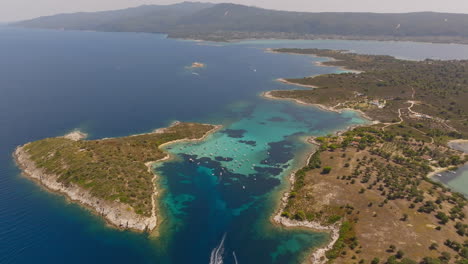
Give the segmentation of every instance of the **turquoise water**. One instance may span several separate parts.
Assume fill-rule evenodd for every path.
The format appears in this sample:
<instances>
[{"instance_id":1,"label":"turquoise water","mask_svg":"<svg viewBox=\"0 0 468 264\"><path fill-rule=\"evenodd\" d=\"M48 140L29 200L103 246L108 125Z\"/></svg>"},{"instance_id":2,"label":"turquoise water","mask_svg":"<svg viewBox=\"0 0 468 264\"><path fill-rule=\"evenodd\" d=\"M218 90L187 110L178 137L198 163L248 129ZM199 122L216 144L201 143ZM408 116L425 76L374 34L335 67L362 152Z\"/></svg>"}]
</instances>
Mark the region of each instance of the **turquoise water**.
<instances>
[{"instance_id":1,"label":"turquoise water","mask_svg":"<svg viewBox=\"0 0 468 264\"><path fill-rule=\"evenodd\" d=\"M327 235L303 230L283 230L272 227L269 218L274 212L279 198L278 194L287 184L287 176L292 170L304 163L305 153L310 153L311 146L303 142L306 135L323 135L349 125L365 122L351 111L341 115L320 111L311 107L298 106L291 103L261 100L254 104L245 104L231 109L231 115L238 115L240 119L228 124L220 131L212 135L205 141L197 143L182 143L170 146L167 150L179 157L174 161L161 164L156 167L158 174L162 176L162 185L171 194L164 197L162 205L169 212L168 223L161 228L163 237L176 237L175 241L184 241L190 244L196 244L195 251L200 255L200 261L207 258L207 254L219 248L222 239L223 263L235 263L234 253L238 259L252 263L296 263L308 249L326 241ZM172 259L172 263L185 263L193 260L194 255L177 255ZM204 237L203 243L198 239ZM176 251L180 249L175 245Z\"/></svg>"},{"instance_id":2,"label":"turquoise water","mask_svg":"<svg viewBox=\"0 0 468 264\"><path fill-rule=\"evenodd\" d=\"M468 165L464 165L456 170L457 171L450 172L446 172L439 174L442 176L434 176L435 179L443 183L453 190L463 194L468 197Z\"/></svg>"},{"instance_id":3,"label":"turquoise water","mask_svg":"<svg viewBox=\"0 0 468 264\"><path fill-rule=\"evenodd\" d=\"M190 42L167 39L160 35L124 33L70 32L0 28L0 150L0 263L210 263L213 251L226 263L293 263L304 257L307 250L325 242L328 235L301 229L286 229L273 226L269 220L287 183L286 177L291 170L300 165L311 147L303 142L306 136L327 134L364 121L352 112L337 114L291 103L263 99L258 95L264 91L296 88L273 81L283 77L296 77L335 72L336 68L315 66L313 57L265 53L263 49L269 47L327 47L393 55L415 59L429 57L452 58L456 56L468 56L468 46L431 44L336 41L276 41L243 42L230 45L212 46ZM178 158L157 166L158 180L164 191L161 197L161 224L158 239L146 235L119 231L106 227L102 219L57 195L49 193L22 176L12 161L11 154L17 145L47 137L58 136L77 128L89 133L91 138L122 136L149 131L169 125L173 120L206 122L224 125L224 129L212 135L205 142L178 144L166 148ZM196 61L203 62L208 67L189 71L186 67Z\"/></svg>"}]
</instances>

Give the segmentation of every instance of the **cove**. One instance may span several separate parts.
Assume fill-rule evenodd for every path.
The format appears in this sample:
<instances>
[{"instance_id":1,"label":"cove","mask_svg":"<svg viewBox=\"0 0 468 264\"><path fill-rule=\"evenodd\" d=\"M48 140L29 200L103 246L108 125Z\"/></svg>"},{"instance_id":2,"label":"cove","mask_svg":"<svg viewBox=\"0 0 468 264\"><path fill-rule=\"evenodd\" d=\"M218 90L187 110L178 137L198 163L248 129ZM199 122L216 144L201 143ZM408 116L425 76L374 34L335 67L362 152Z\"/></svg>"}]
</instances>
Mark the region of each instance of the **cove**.
<instances>
[{"instance_id":1,"label":"cove","mask_svg":"<svg viewBox=\"0 0 468 264\"><path fill-rule=\"evenodd\" d=\"M290 103L259 99L254 103L232 108L227 115L237 116L238 120L228 124L220 131L209 137L206 141L194 144L178 144L170 146L167 150L178 156L176 160L159 165L156 169L157 173L162 176L163 188L167 192L162 201L162 207L168 211L167 224L161 227L161 239L173 240L174 245L169 245L173 258L169 263L184 263L188 262L205 263L213 253L224 263L236 263L236 259L244 263L296 263L308 253L308 249L326 243L328 234L296 229L283 229L270 224L270 218L279 202L281 192L288 186L288 175L304 163L307 156L312 150L311 146L303 141L306 136L327 134L350 125L365 123L354 112L340 114L320 111L313 107L301 106ZM184 250L184 254L176 253Z\"/></svg>"}]
</instances>

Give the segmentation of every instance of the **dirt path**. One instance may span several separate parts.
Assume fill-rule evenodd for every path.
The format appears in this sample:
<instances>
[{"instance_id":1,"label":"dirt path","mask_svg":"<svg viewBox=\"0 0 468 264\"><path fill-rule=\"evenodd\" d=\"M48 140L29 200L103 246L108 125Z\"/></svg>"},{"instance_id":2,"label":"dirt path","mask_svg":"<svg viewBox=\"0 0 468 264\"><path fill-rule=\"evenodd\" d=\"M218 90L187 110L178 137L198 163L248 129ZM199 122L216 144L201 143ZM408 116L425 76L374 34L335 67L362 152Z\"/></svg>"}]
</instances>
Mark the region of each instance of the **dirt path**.
<instances>
[{"instance_id":1,"label":"dirt path","mask_svg":"<svg viewBox=\"0 0 468 264\"><path fill-rule=\"evenodd\" d=\"M410 100L406 102L411 104L410 105L410 106L406 108L399 108L398 111L398 116L400 120L400 121L393 123L383 123L386 125L382 127L382 131L385 131L385 128L389 127L389 126L401 124L404 121L402 117L402 109L407 109L409 113L414 114L412 115L420 114L416 112L412 110L412 109L416 103L414 100L415 97L415 91L413 87L412 88L412 93L411 97L413 100ZM431 139L431 143L434 143L434 138L430 136L426 135L428 134L416 128L414 128L415 130L428 137Z\"/></svg>"},{"instance_id":2,"label":"dirt path","mask_svg":"<svg viewBox=\"0 0 468 264\"><path fill-rule=\"evenodd\" d=\"M399 108L398 111L398 116L400 120L399 122L391 123L383 123L386 125L382 127L382 131L385 131L385 127L386 128L393 125L401 124L404 120L403 121L401 110L406 108ZM409 106L408 109L410 108Z\"/></svg>"}]
</instances>

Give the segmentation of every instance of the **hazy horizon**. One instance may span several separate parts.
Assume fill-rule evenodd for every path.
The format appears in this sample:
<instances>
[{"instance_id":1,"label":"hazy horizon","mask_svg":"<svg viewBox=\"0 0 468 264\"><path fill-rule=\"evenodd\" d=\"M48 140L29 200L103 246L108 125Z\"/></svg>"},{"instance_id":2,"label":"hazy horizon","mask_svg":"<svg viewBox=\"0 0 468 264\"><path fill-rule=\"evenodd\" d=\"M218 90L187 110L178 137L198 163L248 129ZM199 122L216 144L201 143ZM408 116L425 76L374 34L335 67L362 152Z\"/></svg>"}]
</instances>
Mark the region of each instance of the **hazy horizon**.
<instances>
[{"instance_id":1,"label":"hazy horizon","mask_svg":"<svg viewBox=\"0 0 468 264\"><path fill-rule=\"evenodd\" d=\"M394 13L419 12L427 11L453 13L464 13L468 14L468 1L462 0L448 0L444 1L436 0L398 0L391 1L367 0L355 0L351 2L347 0L316 0L311 4L311 0L291 0L287 1L273 0L232 0L228 1L222 0L198 1L200 2L223 3L234 3L270 9L293 11L318 12L361 12ZM78 1L62 0L37 0L32 3L28 0L0 0L0 23L10 22L63 13L84 12L90 12L121 9L143 5L164 5L184 2L176 0L102 0L98 1L92 0L82 0Z\"/></svg>"}]
</instances>

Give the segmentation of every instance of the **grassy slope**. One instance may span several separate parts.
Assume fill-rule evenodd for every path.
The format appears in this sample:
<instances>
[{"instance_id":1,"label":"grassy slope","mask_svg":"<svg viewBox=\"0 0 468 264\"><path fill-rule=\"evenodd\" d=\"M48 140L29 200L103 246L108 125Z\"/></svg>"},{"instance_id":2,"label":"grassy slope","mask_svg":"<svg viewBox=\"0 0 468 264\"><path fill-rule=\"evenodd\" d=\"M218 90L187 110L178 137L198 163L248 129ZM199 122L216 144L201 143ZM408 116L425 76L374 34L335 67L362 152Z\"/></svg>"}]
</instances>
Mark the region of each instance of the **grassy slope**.
<instances>
[{"instance_id":1,"label":"grassy slope","mask_svg":"<svg viewBox=\"0 0 468 264\"><path fill-rule=\"evenodd\" d=\"M152 181L153 175L144 163L161 159L167 155L159 149L160 145L171 141L183 139L197 139L202 137L214 127L209 125L190 123L180 123L174 126L164 129L162 133L152 133L126 137L97 140L89 140L75 141L63 138L49 138L33 142L27 145L26 150L39 168L45 169L47 173L58 175L59 181L65 184L76 184L88 190L95 196L112 201L116 200L129 205L134 208L136 213L147 216L151 215L152 204L151 197L154 190Z\"/></svg>"},{"instance_id":2,"label":"grassy slope","mask_svg":"<svg viewBox=\"0 0 468 264\"><path fill-rule=\"evenodd\" d=\"M282 216L300 220L313 220L328 224L343 221L340 240L327 255L335 263L357 263L363 259L368 264L375 256L383 260L393 256L400 250L405 253L405 257L420 261L425 257L438 258L444 251L452 254L452 262L464 259L462 249L468 233L465 216L468 212L466 198L459 194L450 192L447 188L430 180L426 176L432 167L456 166L468 160L458 152L443 146L439 146L409 137L398 136L396 132L390 131L383 132L377 127L366 127L355 129L337 137L325 137L316 139L322 143L320 150L313 156L308 165L296 173L296 181ZM453 249L444 244L448 240L456 242L459 248ZM429 247L435 242L439 248L433 251ZM388 250L391 245L396 245L396 250ZM443 215L443 221L436 216Z\"/></svg>"}]
</instances>

